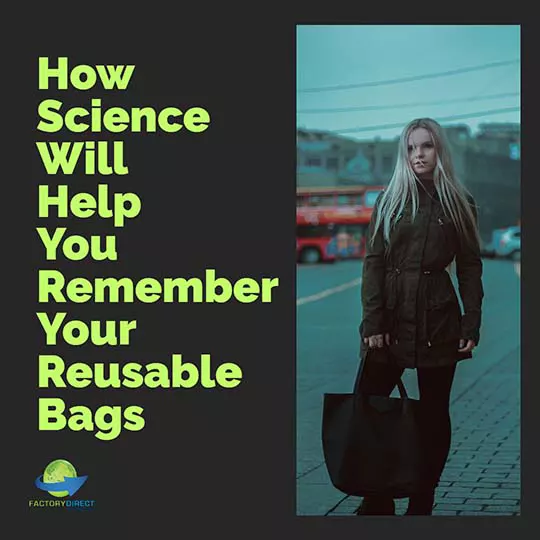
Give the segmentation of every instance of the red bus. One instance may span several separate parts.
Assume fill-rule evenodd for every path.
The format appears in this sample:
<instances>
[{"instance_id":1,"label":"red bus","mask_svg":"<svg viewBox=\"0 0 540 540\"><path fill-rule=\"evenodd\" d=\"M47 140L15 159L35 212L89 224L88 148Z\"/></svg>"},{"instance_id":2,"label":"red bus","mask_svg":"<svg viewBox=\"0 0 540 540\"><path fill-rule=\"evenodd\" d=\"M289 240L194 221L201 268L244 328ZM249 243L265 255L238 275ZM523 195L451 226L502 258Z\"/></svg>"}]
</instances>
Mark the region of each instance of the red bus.
<instances>
[{"instance_id":1,"label":"red bus","mask_svg":"<svg viewBox=\"0 0 540 540\"><path fill-rule=\"evenodd\" d=\"M366 233L375 200L385 186L358 186L337 187L329 188L297 188L297 262L306 263L333 262L340 259L358 258L363 257Z\"/></svg>"}]
</instances>

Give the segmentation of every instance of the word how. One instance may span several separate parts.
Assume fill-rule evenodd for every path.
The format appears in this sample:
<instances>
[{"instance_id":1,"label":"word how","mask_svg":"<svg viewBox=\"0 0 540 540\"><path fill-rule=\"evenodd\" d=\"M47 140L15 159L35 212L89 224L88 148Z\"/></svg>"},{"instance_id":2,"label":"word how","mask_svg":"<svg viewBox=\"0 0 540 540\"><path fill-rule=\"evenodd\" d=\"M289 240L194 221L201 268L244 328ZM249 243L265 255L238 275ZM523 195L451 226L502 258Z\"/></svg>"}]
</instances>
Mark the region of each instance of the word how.
<instances>
[{"instance_id":1,"label":"word how","mask_svg":"<svg viewBox=\"0 0 540 540\"><path fill-rule=\"evenodd\" d=\"M105 90L111 90L115 88L122 90L126 90L134 71L135 65L97 65L94 67L86 65L80 65L68 70L68 57L59 57L58 62L56 67L50 67L48 57L40 57L38 61L38 86L39 90L49 90L49 79L56 79L58 90L64 90L68 89L68 80L76 90L88 90L94 87L99 77L99 80Z\"/></svg>"}]
</instances>

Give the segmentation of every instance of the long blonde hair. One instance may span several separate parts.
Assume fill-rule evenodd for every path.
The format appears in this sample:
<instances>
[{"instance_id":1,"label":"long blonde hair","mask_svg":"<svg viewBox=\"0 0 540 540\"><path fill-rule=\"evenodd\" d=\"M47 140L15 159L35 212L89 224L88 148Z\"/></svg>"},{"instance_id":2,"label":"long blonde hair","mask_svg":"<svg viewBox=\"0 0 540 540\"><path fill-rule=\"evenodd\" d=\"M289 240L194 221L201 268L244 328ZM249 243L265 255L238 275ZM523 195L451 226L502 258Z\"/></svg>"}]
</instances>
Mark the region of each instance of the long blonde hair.
<instances>
[{"instance_id":1,"label":"long blonde hair","mask_svg":"<svg viewBox=\"0 0 540 540\"><path fill-rule=\"evenodd\" d=\"M423 128L429 132L436 152L436 164L433 174L434 186L441 202L445 214L451 218L460 238L472 243L481 243L475 214L471 207L472 198L469 192L458 179L455 172L447 139L441 126L434 120L430 118L419 118L411 121L404 129L400 137L396 165L391 180L379 200L371 242L373 244L378 229L382 226L383 237L388 244L392 225L392 217L403 212L406 202L410 198L412 205L412 220L416 217L419 199L418 188L418 179L410 164L408 148L408 139L410 134L414 129Z\"/></svg>"}]
</instances>

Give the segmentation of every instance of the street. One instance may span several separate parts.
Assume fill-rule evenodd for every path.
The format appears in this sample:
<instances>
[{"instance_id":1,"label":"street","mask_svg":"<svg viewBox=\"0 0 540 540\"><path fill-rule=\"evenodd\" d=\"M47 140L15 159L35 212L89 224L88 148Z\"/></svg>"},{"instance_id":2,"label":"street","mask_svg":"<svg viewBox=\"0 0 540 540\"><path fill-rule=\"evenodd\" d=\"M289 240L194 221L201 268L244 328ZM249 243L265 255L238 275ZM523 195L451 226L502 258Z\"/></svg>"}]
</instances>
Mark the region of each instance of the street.
<instances>
[{"instance_id":1,"label":"street","mask_svg":"<svg viewBox=\"0 0 540 540\"><path fill-rule=\"evenodd\" d=\"M484 259L484 303L480 345L475 349L473 358L459 362L452 391L451 408L453 435L450 455L436 494L434 515L517 515L520 511L520 287L519 264L510 261ZM297 515L352 515L362 499L347 496L332 486L324 464L321 441L322 402L324 392L351 392L358 365L359 341L358 327L361 320L360 286L363 262L356 260L324 265L299 265L297 271ZM406 370L403 378L410 396L418 398L415 370ZM403 514L407 499L396 500L397 514Z\"/></svg>"}]
</instances>

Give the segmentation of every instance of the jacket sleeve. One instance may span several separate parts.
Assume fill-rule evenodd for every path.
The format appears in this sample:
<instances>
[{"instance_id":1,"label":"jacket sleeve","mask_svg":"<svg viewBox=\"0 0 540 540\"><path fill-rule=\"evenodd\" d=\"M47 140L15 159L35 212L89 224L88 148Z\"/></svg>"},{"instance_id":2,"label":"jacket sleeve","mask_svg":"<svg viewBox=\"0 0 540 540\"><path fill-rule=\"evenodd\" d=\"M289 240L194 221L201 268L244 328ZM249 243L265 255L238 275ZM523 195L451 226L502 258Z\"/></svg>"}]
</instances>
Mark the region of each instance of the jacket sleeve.
<instances>
[{"instance_id":1,"label":"jacket sleeve","mask_svg":"<svg viewBox=\"0 0 540 540\"><path fill-rule=\"evenodd\" d=\"M480 332L482 308L482 302L484 294L482 282L482 276L483 266L480 251L480 247L477 242L471 243L461 238L456 256L456 270L460 295L462 300L464 311L461 326L461 338L473 340L478 345L480 337ZM474 200L469 198L475 219L478 219Z\"/></svg>"},{"instance_id":2,"label":"jacket sleeve","mask_svg":"<svg viewBox=\"0 0 540 540\"><path fill-rule=\"evenodd\" d=\"M368 337L373 335L385 333L387 331L385 327L385 301L384 297L385 281L385 247L382 230L380 226L372 246L371 239L373 235L375 221L382 193L381 193L375 203L367 233L363 269L361 290L363 317L360 332L362 337Z\"/></svg>"}]
</instances>

